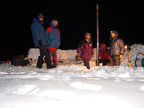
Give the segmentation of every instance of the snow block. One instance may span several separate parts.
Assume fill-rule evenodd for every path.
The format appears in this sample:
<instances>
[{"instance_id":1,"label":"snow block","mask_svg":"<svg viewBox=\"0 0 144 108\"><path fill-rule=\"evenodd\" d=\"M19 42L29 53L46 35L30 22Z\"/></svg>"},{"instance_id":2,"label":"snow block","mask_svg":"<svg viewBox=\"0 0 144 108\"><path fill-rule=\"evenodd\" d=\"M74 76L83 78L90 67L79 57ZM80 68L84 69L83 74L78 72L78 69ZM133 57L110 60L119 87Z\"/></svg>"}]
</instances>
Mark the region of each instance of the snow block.
<instances>
[{"instance_id":1,"label":"snow block","mask_svg":"<svg viewBox=\"0 0 144 108\"><path fill-rule=\"evenodd\" d=\"M65 50L57 49L57 59L60 60L76 60L75 56L77 55L77 50L75 49L71 50L73 49ZM32 60L37 60L39 55L39 48L30 48L28 52L28 58L32 58ZM96 59L96 54L94 53L94 58L93 56L92 60L94 60ZM94 51L95 53L96 52L96 48L94 48Z\"/></svg>"}]
</instances>

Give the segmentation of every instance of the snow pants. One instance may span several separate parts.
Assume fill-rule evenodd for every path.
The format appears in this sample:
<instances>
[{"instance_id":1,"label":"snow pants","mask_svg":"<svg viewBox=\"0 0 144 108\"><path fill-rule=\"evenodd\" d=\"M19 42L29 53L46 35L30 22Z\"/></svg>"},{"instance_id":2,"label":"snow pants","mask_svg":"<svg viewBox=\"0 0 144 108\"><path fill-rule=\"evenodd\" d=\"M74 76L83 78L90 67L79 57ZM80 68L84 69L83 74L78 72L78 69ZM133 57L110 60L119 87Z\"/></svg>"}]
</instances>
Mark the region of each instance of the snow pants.
<instances>
[{"instance_id":1,"label":"snow pants","mask_svg":"<svg viewBox=\"0 0 144 108\"><path fill-rule=\"evenodd\" d=\"M57 53L56 50L53 50L53 49L49 49L49 55L51 60L53 56L53 66L57 66ZM52 61L52 60L51 61Z\"/></svg>"},{"instance_id":2,"label":"snow pants","mask_svg":"<svg viewBox=\"0 0 144 108\"><path fill-rule=\"evenodd\" d=\"M110 66L115 66L113 65L118 66L120 65L120 58L119 57L121 56L111 56L110 59Z\"/></svg>"},{"instance_id":3,"label":"snow pants","mask_svg":"<svg viewBox=\"0 0 144 108\"><path fill-rule=\"evenodd\" d=\"M51 62L49 54L47 49L47 45L41 45L43 46L39 46L40 54L38 58L37 65L38 68L42 68L43 61L43 57L44 57L47 67L50 67L51 66Z\"/></svg>"},{"instance_id":4,"label":"snow pants","mask_svg":"<svg viewBox=\"0 0 144 108\"><path fill-rule=\"evenodd\" d=\"M103 65L107 65L107 63L110 63L110 60L106 59L105 60L99 59L99 63L103 63Z\"/></svg>"},{"instance_id":5,"label":"snow pants","mask_svg":"<svg viewBox=\"0 0 144 108\"><path fill-rule=\"evenodd\" d=\"M87 69L90 69L89 62L90 59L83 59L84 65L85 67L86 65Z\"/></svg>"}]
</instances>

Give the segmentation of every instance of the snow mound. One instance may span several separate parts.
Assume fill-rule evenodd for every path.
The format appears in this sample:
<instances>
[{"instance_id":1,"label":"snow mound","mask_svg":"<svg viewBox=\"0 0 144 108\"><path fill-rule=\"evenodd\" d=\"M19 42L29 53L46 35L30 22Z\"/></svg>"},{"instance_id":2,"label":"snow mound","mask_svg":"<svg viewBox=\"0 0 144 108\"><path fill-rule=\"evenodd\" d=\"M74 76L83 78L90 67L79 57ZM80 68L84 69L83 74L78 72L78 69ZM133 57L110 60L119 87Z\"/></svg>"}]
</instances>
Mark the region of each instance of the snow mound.
<instances>
[{"instance_id":1,"label":"snow mound","mask_svg":"<svg viewBox=\"0 0 144 108\"><path fill-rule=\"evenodd\" d=\"M135 66L135 62L137 55L137 54L142 53L144 54L144 45L140 44L132 44L134 45L130 46L131 50L130 51L130 55L132 66ZM126 50L124 54L122 61L121 59L122 65L128 65L128 51ZM141 55L138 55L139 60L140 59L144 58L144 55L140 54Z\"/></svg>"}]
</instances>

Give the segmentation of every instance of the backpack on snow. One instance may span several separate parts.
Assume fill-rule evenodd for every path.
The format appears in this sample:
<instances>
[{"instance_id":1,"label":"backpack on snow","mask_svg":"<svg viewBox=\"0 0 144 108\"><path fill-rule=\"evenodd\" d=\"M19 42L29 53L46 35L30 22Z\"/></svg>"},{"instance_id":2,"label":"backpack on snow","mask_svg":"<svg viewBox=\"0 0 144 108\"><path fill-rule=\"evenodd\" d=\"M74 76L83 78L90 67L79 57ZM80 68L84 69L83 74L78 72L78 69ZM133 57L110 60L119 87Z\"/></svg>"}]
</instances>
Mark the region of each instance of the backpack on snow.
<instances>
[{"instance_id":1,"label":"backpack on snow","mask_svg":"<svg viewBox=\"0 0 144 108\"><path fill-rule=\"evenodd\" d=\"M24 56L22 55L18 55L20 56L13 56L11 63L12 65L17 66L25 66L29 64L29 61L24 59Z\"/></svg>"}]
</instances>

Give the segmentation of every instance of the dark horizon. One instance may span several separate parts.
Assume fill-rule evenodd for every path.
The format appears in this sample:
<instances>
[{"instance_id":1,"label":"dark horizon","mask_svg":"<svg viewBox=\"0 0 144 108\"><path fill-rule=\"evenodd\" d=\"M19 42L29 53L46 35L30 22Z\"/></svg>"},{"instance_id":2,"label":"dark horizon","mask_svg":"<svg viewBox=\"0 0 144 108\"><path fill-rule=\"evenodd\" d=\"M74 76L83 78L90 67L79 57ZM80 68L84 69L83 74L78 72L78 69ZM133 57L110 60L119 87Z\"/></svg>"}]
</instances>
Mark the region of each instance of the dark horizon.
<instances>
[{"instance_id":1,"label":"dark horizon","mask_svg":"<svg viewBox=\"0 0 144 108\"><path fill-rule=\"evenodd\" d=\"M134 2L108 1L103 2L98 0L96 1L58 1L59 0L51 1L44 0L38 1L28 1L24 0L18 1L13 1L7 0L1 8L2 18L1 16L0 25L1 30L0 35L0 46L1 52L0 57L0 61L9 59L11 60L13 56L16 56L21 54L25 56L28 55L28 50L35 47L33 41L30 27L32 23L32 19L36 16L37 13L42 12L44 15L44 27L46 28L50 26L50 21L53 19L57 19L59 22L59 28L61 35L61 44L60 49L76 49L79 42L85 36L83 36L85 32L90 32L92 36L94 47L96 47L96 4L100 5L99 6L99 36L100 44L105 42L108 47L109 45L109 38L111 30L117 30L119 33L119 37L122 38L127 45L138 44L144 44L143 38L140 38L144 35L143 31L144 19L143 11L144 13L144 5L139 2Z\"/></svg>"}]
</instances>

